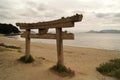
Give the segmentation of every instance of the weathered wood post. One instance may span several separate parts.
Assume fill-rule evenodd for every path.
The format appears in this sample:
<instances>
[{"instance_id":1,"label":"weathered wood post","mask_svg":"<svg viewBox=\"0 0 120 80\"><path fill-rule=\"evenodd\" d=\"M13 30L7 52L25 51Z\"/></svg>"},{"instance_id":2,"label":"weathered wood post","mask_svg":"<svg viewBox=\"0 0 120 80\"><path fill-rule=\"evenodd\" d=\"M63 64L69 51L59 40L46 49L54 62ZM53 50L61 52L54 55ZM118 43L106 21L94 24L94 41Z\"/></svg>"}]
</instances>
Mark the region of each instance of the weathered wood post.
<instances>
[{"instance_id":1,"label":"weathered wood post","mask_svg":"<svg viewBox=\"0 0 120 80\"><path fill-rule=\"evenodd\" d=\"M27 61L29 59L30 55L30 29L26 29L26 36L25 45L26 43L25 48L26 46L25 53L25 61Z\"/></svg>"},{"instance_id":2,"label":"weathered wood post","mask_svg":"<svg viewBox=\"0 0 120 80\"><path fill-rule=\"evenodd\" d=\"M56 35L57 49L57 58L58 56L57 60L58 58L57 65L64 66L64 61L63 50L63 46L62 33L62 28L56 28Z\"/></svg>"}]
</instances>

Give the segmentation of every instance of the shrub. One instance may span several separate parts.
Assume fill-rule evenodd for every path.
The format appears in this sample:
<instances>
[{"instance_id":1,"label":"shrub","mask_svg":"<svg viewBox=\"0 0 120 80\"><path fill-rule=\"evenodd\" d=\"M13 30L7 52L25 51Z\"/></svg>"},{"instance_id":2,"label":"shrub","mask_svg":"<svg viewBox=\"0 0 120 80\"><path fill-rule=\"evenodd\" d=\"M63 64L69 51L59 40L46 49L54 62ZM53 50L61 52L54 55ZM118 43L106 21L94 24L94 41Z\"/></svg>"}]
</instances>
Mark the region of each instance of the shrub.
<instances>
[{"instance_id":1,"label":"shrub","mask_svg":"<svg viewBox=\"0 0 120 80\"><path fill-rule=\"evenodd\" d=\"M116 77L120 79L120 69L118 70L116 70L115 75Z\"/></svg>"},{"instance_id":2,"label":"shrub","mask_svg":"<svg viewBox=\"0 0 120 80\"><path fill-rule=\"evenodd\" d=\"M108 63L104 63L100 65L101 66L96 68L98 72L99 71L101 74L105 75L115 77L120 79L120 59L112 59L114 60L110 60Z\"/></svg>"},{"instance_id":3,"label":"shrub","mask_svg":"<svg viewBox=\"0 0 120 80\"><path fill-rule=\"evenodd\" d=\"M17 49L21 49L21 47L19 47L11 45L7 45L3 43L0 43L0 46L7 48Z\"/></svg>"},{"instance_id":4,"label":"shrub","mask_svg":"<svg viewBox=\"0 0 120 80\"><path fill-rule=\"evenodd\" d=\"M59 75L64 77L69 76L71 77L75 75L75 74L76 73L69 68L64 67L66 66L58 65L59 64L56 65L51 68L50 69Z\"/></svg>"},{"instance_id":5,"label":"shrub","mask_svg":"<svg viewBox=\"0 0 120 80\"><path fill-rule=\"evenodd\" d=\"M32 63L34 60L32 56L31 55L27 58L29 59L26 59L26 56L19 57L21 58L19 59L18 60L24 63Z\"/></svg>"},{"instance_id":6,"label":"shrub","mask_svg":"<svg viewBox=\"0 0 120 80\"><path fill-rule=\"evenodd\" d=\"M6 46L6 48L18 49L21 49L21 47L14 46L12 45L8 45L10 46Z\"/></svg>"},{"instance_id":7,"label":"shrub","mask_svg":"<svg viewBox=\"0 0 120 80\"><path fill-rule=\"evenodd\" d=\"M11 50L0 46L0 52L8 51L12 51Z\"/></svg>"},{"instance_id":8,"label":"shrub","mask_svg":"<svg viewBox=\"0 0 120 80\"><path fill-rule=\"evenodd\" d=\"M0 23L0 33L3 34L7 34L16 33L20 33L19 29L15 26L14 26L11 24L4 24Z\"/></svg>"}]
</instances>

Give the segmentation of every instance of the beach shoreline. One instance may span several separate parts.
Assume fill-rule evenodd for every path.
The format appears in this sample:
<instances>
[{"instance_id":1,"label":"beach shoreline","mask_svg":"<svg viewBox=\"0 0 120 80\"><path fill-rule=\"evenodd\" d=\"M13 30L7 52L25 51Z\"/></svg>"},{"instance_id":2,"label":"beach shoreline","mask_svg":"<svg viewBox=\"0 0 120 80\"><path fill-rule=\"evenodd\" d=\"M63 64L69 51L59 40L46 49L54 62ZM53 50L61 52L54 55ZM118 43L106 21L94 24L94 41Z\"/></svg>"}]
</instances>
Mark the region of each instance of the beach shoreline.
<instances>
[{"instance_id":1,"label":"beach shoreline","mask_svg":"<svg viewBox=\"0 0 120 80\"><path fill-rule=\"evenodd\" d=\"M109 34L111 33L107 34L99 33L100 34L92 33L93 34L89 33L77 33L79 34L75 33L75 39L73 40L63 40L63 43L64 45L73 46L81 47L90 48L104 49L111 50L116 50L120 51L120 46L119 48L120 44L119 45L120 42L120 36L119 38L120 34ZM32 42L49 43L56 44L56 40L54 39L31 39ZM21 38L19 35L18 40L22 40L23 42L24 38Z\"/></svg>"},{"instance_id":2,"label":"beach shoreline","mask_svg":"<svg viewBox=\"0 0 120 80\"><path fill-rule=\"evenodd\" d=\"M56 64L57 60L57 55L56 44L53 44L33 42L31 44L31 55L34 57L35 61L34 63L28 64L24 64L17 61L20 57L24 55L25 51L25 43L26 42L15 39L9 38L1 38L0 36L0 43L4 43L8 45L12 45L17 46L22 48L20 50L12 49L11 49L1 52L0 53L1 58L0 63L0 79L3 80L32 80L37 78L39 80L70 80L68 79L75 80L116 80L115 78L107 77L102 75L98 72L96 71L96 67L105 62L107 62L111 59L118 58L120 58L120 51L112 50L105 50L101 49L89 48L78 47L68 46L64 45L63 50L65 62L65 65L75 71L76 76L72 78L66 77L64 77L64 78L50 72L49 68Z\"/></svg>"}]
</instances>

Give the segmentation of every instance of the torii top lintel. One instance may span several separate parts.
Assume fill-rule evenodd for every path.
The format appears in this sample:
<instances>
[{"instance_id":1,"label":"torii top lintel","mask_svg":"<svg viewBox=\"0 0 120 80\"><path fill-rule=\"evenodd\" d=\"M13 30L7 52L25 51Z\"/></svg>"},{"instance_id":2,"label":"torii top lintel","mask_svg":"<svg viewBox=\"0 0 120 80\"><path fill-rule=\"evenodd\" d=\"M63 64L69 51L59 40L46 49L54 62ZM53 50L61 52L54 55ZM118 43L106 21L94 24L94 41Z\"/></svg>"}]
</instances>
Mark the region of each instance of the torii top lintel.
<instances>
[{"instance_id":1,"label":"torii top lintel","mask_svg":"<svg viewBox=\"0 0 120 80\"><path fill-rule=\"evenodd\" d=\"M82 20L83 16L82 14L76 14L76 15L69 17L65 17L67 18L62 17L61 19L50 21L45 22L31 23L16 23L16 25L20 27L22 29L38 29L51 28L61 28L70 27L74 27L74 22L77 22Z\"/></svg>"}]
</instances>

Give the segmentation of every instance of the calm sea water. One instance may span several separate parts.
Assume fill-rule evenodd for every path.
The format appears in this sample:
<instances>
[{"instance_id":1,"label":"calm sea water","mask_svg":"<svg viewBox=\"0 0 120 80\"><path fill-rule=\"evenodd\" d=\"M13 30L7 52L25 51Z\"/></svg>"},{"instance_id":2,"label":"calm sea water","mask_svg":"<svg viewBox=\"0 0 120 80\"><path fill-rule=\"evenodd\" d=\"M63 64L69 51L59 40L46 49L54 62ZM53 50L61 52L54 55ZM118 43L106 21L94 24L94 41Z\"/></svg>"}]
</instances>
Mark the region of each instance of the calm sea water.
<instances>
[{"instance_id":1,"label":"calm sea water","mask_svg":"<svg viewBox=\"0 0 120 80\"><path fill-rule=\"evenodd\" d=\"M115 50L119 50L120 52L120 34L105 33L77 33L79 34L75 34L75 39L73 40L65 40L63 41L64 45L75 46L80 47L84 47L95 48L102 49ZM32 39L33 42L37 42L50 43L54 44L57 42L55 40L51 40L41 39ZM22 40L24 39L19 39Z\"/></svg>"}]
</instances>

